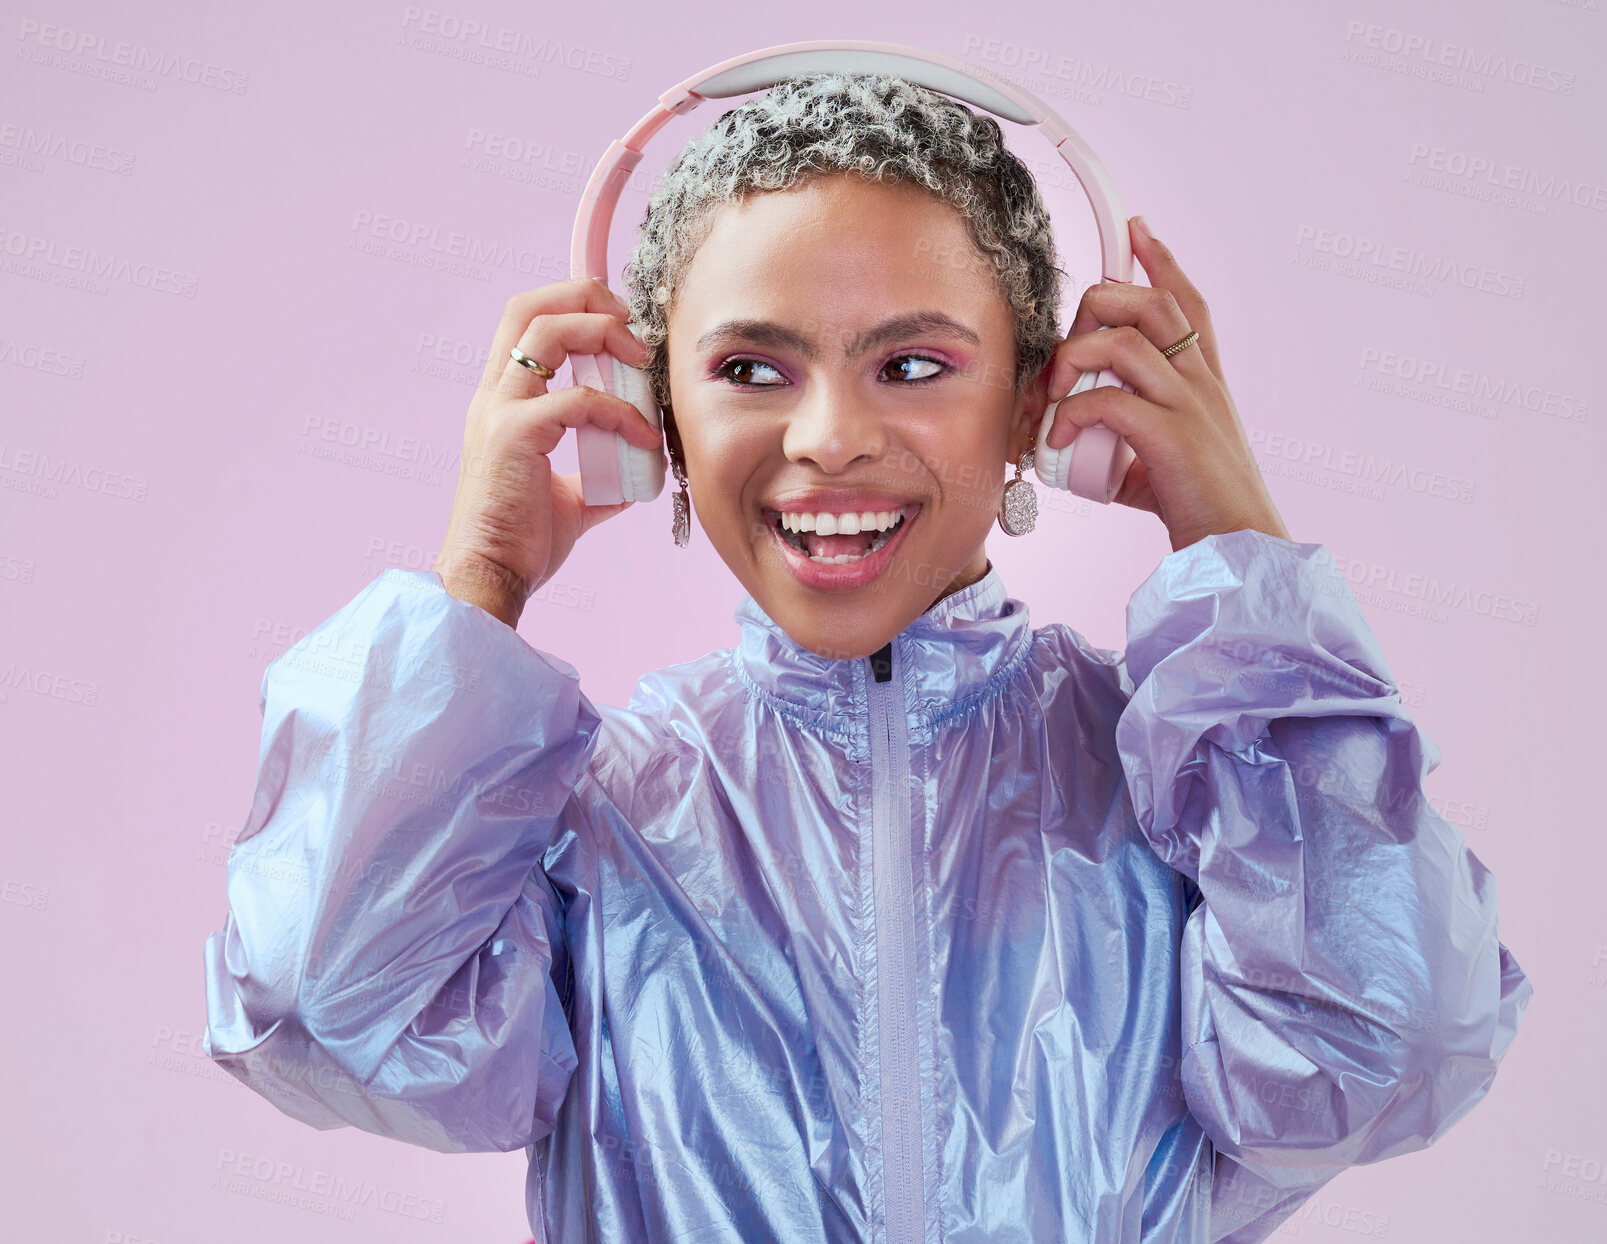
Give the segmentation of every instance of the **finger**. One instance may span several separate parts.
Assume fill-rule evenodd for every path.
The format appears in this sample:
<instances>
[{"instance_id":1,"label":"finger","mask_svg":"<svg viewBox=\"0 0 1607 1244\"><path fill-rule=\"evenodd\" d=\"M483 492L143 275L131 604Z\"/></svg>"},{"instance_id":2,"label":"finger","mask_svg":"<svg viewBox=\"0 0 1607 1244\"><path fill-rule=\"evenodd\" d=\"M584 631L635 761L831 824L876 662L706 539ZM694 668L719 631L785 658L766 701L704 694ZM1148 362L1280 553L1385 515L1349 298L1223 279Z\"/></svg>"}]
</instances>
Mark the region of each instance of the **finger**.
<instances>
[{"instance_id":1,"label":"finger","mask_svg":"<svg viewBox=\"0 0 1607 1244\"><path fill-rule=\"evenodd\" d=\"M1079 430L1100 423L1126 440L1137 455L1143 457L1151 441L1157 420L1171 413L1158 410L1155 404L1143 397L1112 386L1103 386L1073 396L1057 404L1051 427L1043 443L1051 449L1063 449L1074 440Z\"/></svg>"},{"instance_id":2,"label":"finger","mask_svg":"<svg viewBox=\"0 0 1607 1244\"><path fill-rule=\"evenodd\" d=\"M621 319L613 315L596 312L574 312L542 315L533 320L518 344L520 350L555 372L572 355L595 355L607 352L628 365L640 367L647 361L647 352ZM509 356L499 394L510 401L545 395L550 380Z\"/></svg>"},{"instance_id":3,"label":"finger","mask_svg":"<svg viewBox=\"0 0 1607 1244\"><path fill-rule=\"evenodd\" d=\"M1054 360L1055 377L1048 392L1049 401L1060 401L1063 406L1084 403L1094 394L1110 388L1120 392L1119 386L1109 385L1085 390L1067 398L1081 375L1110 369L1146 403L1174 412L1193 408L1198 404L1194 392L1197 382L1172 365L1136 325L1119 325L1071 337L1057 348Z\"/></svg>"},{"instance_id":4,"label":"finger","mask_svg":"<svg viewBox=\"0 0 1607 1244\"><path fill-rule=\"evenodd\" d=\"M1160 352L1187 336L1193 329L1176 297L1168 290L1116 282L1092 286L1085 291L1067 340L1082 340L1090 336L1106 336L1096 331L1102 326L1127 326L1136 328L1155 348L1157 356L1175 372L1192 381L1204 380L1210 369L1202 356L1183 357L1194 352L1191 346L1168 359ZM1049 394L1053 399L1070 391L1078 377L1077 370L1069 363L1052 373ZM1136 386L1136 381L1124 375L1124 380Z\"/></svg>"},{"instance_id":5,"label":"finger","mask_svg":"<svg viewBox=\"0 0 1607 1244\"><path fill-rule=\"evenodd\" d=\"M498 384L509 397L519 398L539 395L546 391L546 382L539 374L511 359L510 348L518 344L525 353L555 372L568 355L563 355L556 360L524 345L533 324L542 317L562 313L599 313L618 318L622 325L629 317L628 307L600 281L578 278L521 292L509 300L497 329L482 378L482 384ZM633 356L621 354L625 361L634 362Z\"/></svg>"},{"instance_id":6,"label":"finger","mask_svg":"<svg viewBox=\"0 0 1607 1244\"><path fill-rule=\"evenodd\" d=\"M583 500L583 493L581 476L579 472L559 477L576 498L582 498L580 505L581 528L580 535L584 534L598 524L632 506L636 502L630 501L601 505L586 505Z\"/></svg>"},{"instance_id":7,"label":"finger","mask_svg":"<svg viewBox=\"0 0 1607 1244\"><path fill-rule=\"evenodd\" d=\"M1147 315L1153 317L1158 306L1164 306L1165 294L1149 286L1119 282L1102 282L1088 287L1084 292L1067 335L1074 336L1095 330L1104 325L1135 325Z\"/></svg>"},{"instance_id":8,"label":"finger","mask_svg":"<svg viewBox=\"0 0 1607 1244\"><path fill-rule=\"evenodd\" d=\"M550 455L561 441L566 429L590 425L616 432L632 444L644 448L663 447L662 435L631 402L621 397L583 386L570 386L544 396L546 401L513 407L518 412L507 425L508 433L544 455Z\"/></svg>"},{"instance_id":9,"label":"finger","mask_svg":"<svg viewBox=\"0 0 1607 1244\"><path fill-rule=\"evenodd\" d=\"M1130 233L1134 254L1142 266L1151 287L1165 289L1176 301L1189 325L1201 335L1193 347L1174 357L1174 361L1197 347L1211 373L1221 380L1222 372L1218 345L1206 300L1182 270L1171 249L1148 232L1142 217L1133 217L1130 222ZM1162 348L1173 343L1165 342Z\"/></svg>"},{"instance_id":10,"label":"finger","mask_svg":"<svg viewBox=\"0 0 1607 1244\"><path fill-rule=\"evenodd\" d=\"M1129 466L1113 499L1115 503L1145 510L1163 518L1157 497L1148 481L1148 469L1143 459L1135 456Z\"/></svg>"},{"instance_id":11,"label":"finger","mask_svg":"<svg viewBox=\"0 0 1607 1244\"><path fill-rule=\"evenodd\" d=\"M575 279L524 290L514 295L505 305L482 375L482 384L500 381L509 358L509 348L517 344L536 315L558 311L603 310L613 307L623 312L624 308L610 292L605 299L599 296L606 288L602 282L583 279Z\"/></svg>"}]
</instances>

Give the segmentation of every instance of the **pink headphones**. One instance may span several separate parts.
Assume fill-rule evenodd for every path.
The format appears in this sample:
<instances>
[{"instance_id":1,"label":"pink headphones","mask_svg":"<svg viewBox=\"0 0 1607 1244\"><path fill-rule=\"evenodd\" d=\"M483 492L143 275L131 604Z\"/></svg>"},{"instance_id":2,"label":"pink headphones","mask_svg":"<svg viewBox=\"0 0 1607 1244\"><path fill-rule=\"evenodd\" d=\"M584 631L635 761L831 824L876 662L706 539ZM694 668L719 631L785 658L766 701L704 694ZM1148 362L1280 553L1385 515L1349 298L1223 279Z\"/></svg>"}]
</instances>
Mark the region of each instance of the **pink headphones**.
<instances>
[{"instance_id":1,"label":"pink headphones","mask_svg":"<svg viewBox=\"0 0 1607 1244\"><path fill-rule=\"evenodd\" d=\"M622 186L641 158L645 144L671 118L691 111L707 99L732 97L768 89L782 80L815 72L884 73L939 91L1007 120L1038 128L1070 166L1092 207L1101 244L1102 281L1131 283L1133 263L1125 212L1101 162L1076 133L1035 96L960 59L913 47L870 41L807 41L765 48L715 64L661 94L658 105L607 150L589 179L576 217L571 249L571 276L608 282L607 237ZM1042 483L1106 504L1113 498L1135 455L1125 441L1100 423L1080 431L1070 445L1056 451L1044 445L1058 403L1050 403L1043 414L1034 455L1035 469ZM664 450L634 446L616 433L587 424L576 430L583 498L587 506L651 500L662 491L665 472ZM661 432L662 416L645 373L606 354L570 356L574 382L626 398ZM1133 391L1108 369L1082 374L1067 396L1106 384Z\"/></svg>"}]
</instances>

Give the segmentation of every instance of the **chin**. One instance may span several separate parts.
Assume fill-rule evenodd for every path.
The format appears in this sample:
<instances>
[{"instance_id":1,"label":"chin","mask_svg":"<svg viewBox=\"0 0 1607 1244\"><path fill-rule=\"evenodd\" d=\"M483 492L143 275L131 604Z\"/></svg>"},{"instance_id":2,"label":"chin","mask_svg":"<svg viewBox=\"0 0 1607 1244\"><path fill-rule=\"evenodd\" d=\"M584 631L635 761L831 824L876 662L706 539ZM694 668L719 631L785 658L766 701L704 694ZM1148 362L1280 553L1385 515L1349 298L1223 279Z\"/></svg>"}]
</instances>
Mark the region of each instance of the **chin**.
<instances>
[{"instance_id":1,"label":"chin","mask_svg":"<svg viewBox=\"0 0 1607 1244\"><path fill-rule=\"evenodd\" d=\"M868 657L881 648L897 631L883 627L867 627L856 624L841 628L835 627L817 617L809 619L808 625L794 625L791 619L776 618L777 622L799 646L819 657L830 660L854 660ZM840 635L844 630L857 637L853 642L845 643ZM887 635L881 635L882 630L887 630ZM870 644L868 636L876 641Z\"/></svg>"},{"instance_id":2,"label":"chin","mask_svg":"<svg viewBox=\"0 0 1607 1244\"><path fill-rule=\"evenodd\" d=\"M851 590L821 591L802 585L772 546L754 555L750 582L743 583L758 604L799 647L826 660L864 659L882 648L920 614L938 588L912 590L912 576L907 571L909 551L898 549L883 573L871 582Z\"/></svg>"}]
</instances>

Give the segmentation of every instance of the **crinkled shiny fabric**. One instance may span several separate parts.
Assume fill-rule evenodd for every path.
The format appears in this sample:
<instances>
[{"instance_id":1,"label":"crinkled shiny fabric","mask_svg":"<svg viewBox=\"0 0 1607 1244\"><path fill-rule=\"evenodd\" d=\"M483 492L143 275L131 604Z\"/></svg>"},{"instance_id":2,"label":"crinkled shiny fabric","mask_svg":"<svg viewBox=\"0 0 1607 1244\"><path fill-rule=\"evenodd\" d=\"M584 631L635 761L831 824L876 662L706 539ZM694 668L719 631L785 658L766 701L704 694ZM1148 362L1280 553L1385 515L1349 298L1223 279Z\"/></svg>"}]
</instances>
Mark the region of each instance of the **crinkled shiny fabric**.
<instances>
[{"instance_id":1,"label":"crinkled shiny fabric","mask_svg":"<svg viewBox=\"0 0 1607 1244\"><path fill-rule=\"evenodd\" d=\"M594 706L571 666L445 590L437 574L389 569L268 668L262 682L263 733L254 803L228 860L228 918L205 944L209 1056L284 1112L319 1129L349 1125L442 1152L527 1149L529 1221L538 1241L1125 1242L1260 1242L1342 1169L1427 1147L1486 1095L1533 988L1497 934L1496 882L1421 787L1440 753L1408 716L1375 637L1325 549L1247 530L1208 537L1165 557L1128 604L1126 655L1097 648L1064 623L1035 627L996 571L940 601L892 641L889 661L824 659L800 648L746 595L737 645L644 675L626 709Z\"/></svg>"}]
</instances>

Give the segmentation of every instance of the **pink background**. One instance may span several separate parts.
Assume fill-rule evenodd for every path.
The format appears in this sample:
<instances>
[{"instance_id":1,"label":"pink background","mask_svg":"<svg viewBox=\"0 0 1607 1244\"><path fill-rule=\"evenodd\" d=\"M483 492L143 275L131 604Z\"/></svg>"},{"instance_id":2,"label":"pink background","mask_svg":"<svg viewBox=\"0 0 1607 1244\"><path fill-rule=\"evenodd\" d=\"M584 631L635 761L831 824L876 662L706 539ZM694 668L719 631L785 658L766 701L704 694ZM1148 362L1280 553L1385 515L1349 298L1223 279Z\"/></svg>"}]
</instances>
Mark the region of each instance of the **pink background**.
<instances>
[{"instance_id":1,"label":"pink background","mask_svg":"<svg viewBox=\"0 0 1607 1244\"><path fill-rule=\"evenodd\" d=\"M1601 737L1599 493L1603 250L1607 22L1598 2L943 6L897 12L825 1L807 22L727 0L686 21L655 7L606 23L582 6L342 4L24 4L0 28L0 766L0 932L6 948L4 1235L21 1241L525 1241L522 1153L454 1159L347 1129L323 1134L286 1118L204 1059L202 945L226 912L224 857L253 792L263 667L387 566L430 567L450 508L465 408L506 298L564 278L576 198L598 155L669 85L728 55L799 39L851 37L921 44L1013 76L1076 126L1210 301L1238 407L1294 539L1326 543L1351 579L1417 718L1445 754L1428 792L1499 880L1500 933L1534 981L1537 997L1488 1098L1431 1150L1342 1174L1275 1237L1570 1241L1607 1238L1607 924L1601 815L1586 799ZM591 533L523 617L521 634L577 666L595 702L623 704L640 673L735 641L738 586L695 526L690 551L672 548L667 493ZM1125 602L1170 548L1156 517L1039 491L1044 512L1032 536L988 544L1010 593L1104 646L1123 648ZM1006 127L1044 183L1073 277L1062 326L1096 270L1091 217L1040 139ZM622 203L609 263L617 281L652 178L727 105L710 104L666 129ZM493 244L500 257L462 274L437 267L454 232ZM322 1178L365 1190L359 1204L303 1203L298 1192ZM519 37L526 49L487 61L473 24ZM388 247L369 227L383 219L426 240ZM122 43L173 73L118 68ZM111 262L110 275L85 281L84 250Z\"/></svg>"}]
</instances>

